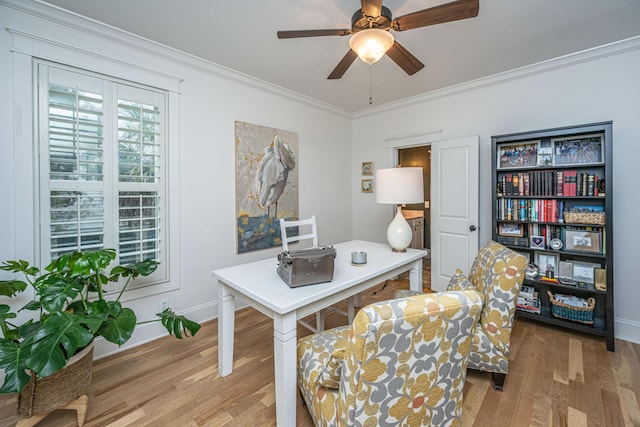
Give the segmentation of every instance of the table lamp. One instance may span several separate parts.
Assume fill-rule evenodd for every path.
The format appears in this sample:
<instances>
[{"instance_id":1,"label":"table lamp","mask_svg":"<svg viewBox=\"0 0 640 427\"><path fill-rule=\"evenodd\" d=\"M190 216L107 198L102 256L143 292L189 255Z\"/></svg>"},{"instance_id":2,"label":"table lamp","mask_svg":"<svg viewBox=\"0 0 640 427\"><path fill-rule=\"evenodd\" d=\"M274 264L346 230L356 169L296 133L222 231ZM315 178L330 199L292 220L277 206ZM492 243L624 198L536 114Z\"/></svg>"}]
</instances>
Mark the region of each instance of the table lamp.
<instances>
[{"instance_id":1,"label":"table lamp","mask_svg":"<svg viewBox=\"0 0 640 427\"><path fill-rule=\"evenodd\" d=\"M402 213L402 204L415 203L422 203L424 199L423 172L422 167L400 167L396 168L380 169L376 171L376 202L383 204L394 204L398 205L396 215L388 227L387 232L387 238L393 252L405 252L412 239L412 230Z\"/></svg>"}]
</instances>

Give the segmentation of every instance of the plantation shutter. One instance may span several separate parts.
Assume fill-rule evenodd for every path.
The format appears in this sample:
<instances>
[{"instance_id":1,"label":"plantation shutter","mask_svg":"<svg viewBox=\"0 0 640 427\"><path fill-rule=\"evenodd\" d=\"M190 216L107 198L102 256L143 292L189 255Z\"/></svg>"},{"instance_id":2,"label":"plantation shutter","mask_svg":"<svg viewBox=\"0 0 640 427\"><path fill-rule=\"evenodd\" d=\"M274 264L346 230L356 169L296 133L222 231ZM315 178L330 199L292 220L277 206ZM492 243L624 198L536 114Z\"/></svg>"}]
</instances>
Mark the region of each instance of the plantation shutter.
<instances>
[{"instance_id":1,"label":"plantation shutter","mask_svg":"<svg viewBox=\"0 0 640 427\"><path fill-rule=\"evenodd\" d=\"M161 267L151 276L144 279L147 283L166 277L166 158L166 93L81 71L47 64L39 64L40 158L40 194L42 258L45 263L67 252L105 248L117 248L119 255L119 263L123 264L150 259L160 261Z\"/></svg>"},{"instance_id":2,"label":"plantation shutter","mask_svg":"<svg viewBox=\"0 0 640 427\"><path fill-rule=\"evenodd\" d=\"M48 169L49 203L49 227L50 255L52 259L71 251L103 248L105 243L105 219L104 176L105 162L103 141L104 125L104 113L103 86L100 80L88 76L71 73L53 68L49 68L43 77L49 77L43 82L48 93L47 117L48 141L45 154L48 161L44 169Z\"/></svg>"},{"instance_id":3,"label":"plantation shutter","mask_svg":"<svg viewBox=\"0 0 640 427\"><path fill-rule=\"evenodd\" d=\"M117 117L118 127L119 234L119 247L121 262L126 263L141 261L148 258L159 259L162 241L163 227L161 203L162 199L162 183L161 176L164 170L163 159L163 139L162 130L164 126L161 108L163 100L161 95L136 88L119 85L117 89L118 95Z\"/></svg>"}]
</instances>

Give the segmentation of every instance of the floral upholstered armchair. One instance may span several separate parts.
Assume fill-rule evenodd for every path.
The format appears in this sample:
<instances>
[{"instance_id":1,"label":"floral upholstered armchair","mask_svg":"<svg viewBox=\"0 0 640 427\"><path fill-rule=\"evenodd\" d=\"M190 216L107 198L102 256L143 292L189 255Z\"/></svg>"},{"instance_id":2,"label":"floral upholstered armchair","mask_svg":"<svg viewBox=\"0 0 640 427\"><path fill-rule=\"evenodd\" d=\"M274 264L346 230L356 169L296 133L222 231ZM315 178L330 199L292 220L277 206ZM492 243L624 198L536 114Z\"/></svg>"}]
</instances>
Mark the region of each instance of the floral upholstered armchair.
<instances>
[{"instance_id":1,"label":"floral upholstered armchair","mask_svg":"<svg viewBox=\"0 0 640 427\"><path fill-rule=\"evenodd\" d=\"M488 241L479 251L472 265L468 278L458 269L450 281L447 290L475 289L483 295L485 305L481 314L479 326L476 330L472 344L468 367L473 369L492 373L492 384L495 389L502 390L506 376L508 372L510 349L510 340L516 309L517 297L524 279L527 262L525 257L510 249L494 241ZM395 294L396 298L409 295L415 292L404 290Z\"/></svg>"},{"instance_id":2,"label":"floral upholstered armchair","mask_svg":"<svg viewBox=\"0 0 640 427\"><path fill-rule=\"evenodd\" d=\"M298 342L298 385L316 426L432 426L461 425L462 397L471 342L482 308L482 297L474 289L419 295L372 304L359 311L351 326L342 326L302 338Z\"/></svg>"},{"instance_id":3,"label":"floral upholstered armchair","mask_svg":"<svg viewBox=\"0 0 640 427\"><path fill-rule=\"evenodd\" d=\"M468 279L459 270L449 283L448 289L469 289L469 283L484 296L485 305L473 340L468 368L474 369L492 373L492 386L501 391L508 371L510 350L510 340L516 309L517 297L524 279L527 262L525 257L506 247L493 241L489 241L479 251L472 265Z\"/></svg>"}]
</instances>

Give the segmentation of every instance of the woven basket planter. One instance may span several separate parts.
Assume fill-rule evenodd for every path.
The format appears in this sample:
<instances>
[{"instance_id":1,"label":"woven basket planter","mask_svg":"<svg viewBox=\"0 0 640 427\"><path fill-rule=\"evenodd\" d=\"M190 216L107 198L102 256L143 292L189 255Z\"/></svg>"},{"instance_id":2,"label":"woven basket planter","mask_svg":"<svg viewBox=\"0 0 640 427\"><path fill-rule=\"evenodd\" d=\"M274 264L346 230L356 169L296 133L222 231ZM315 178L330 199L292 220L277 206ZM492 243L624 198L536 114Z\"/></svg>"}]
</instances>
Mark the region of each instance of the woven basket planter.
<instances>
[{"instance_id":1,"label":"woven basket planter","mask_svg":"<svg viewBox=\"0 0 640 427\"><path fill-rule=\"evenodd\" d=\"M20 393L18 400L18 415L26 417L49 412L66 405L83 394L90 384L92 379L92 368L94 343L92 343L71 358L63 369L50 376L29 381Z\"/></svg>"}]
</instances>

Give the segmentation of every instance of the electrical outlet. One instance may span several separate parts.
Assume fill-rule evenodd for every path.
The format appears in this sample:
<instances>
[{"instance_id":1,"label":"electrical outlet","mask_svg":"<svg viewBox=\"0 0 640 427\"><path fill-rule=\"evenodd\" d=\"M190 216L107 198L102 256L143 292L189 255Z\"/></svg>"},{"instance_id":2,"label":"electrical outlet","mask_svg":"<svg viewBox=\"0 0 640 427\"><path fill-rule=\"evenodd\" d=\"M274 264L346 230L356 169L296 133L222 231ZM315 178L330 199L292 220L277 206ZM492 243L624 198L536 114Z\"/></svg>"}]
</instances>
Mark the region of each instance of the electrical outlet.
<instances>
[{"instance_id":1,"label":"electrical outlet","mask_svg":"<svg viewBox=\"0 0 640 427\"><path fill-rule=\"evenodd\" d=\"M161 300L160 303L161 312L169 308L169 299L167 298L165 298Z\"/></svg>"}]
</instances>

